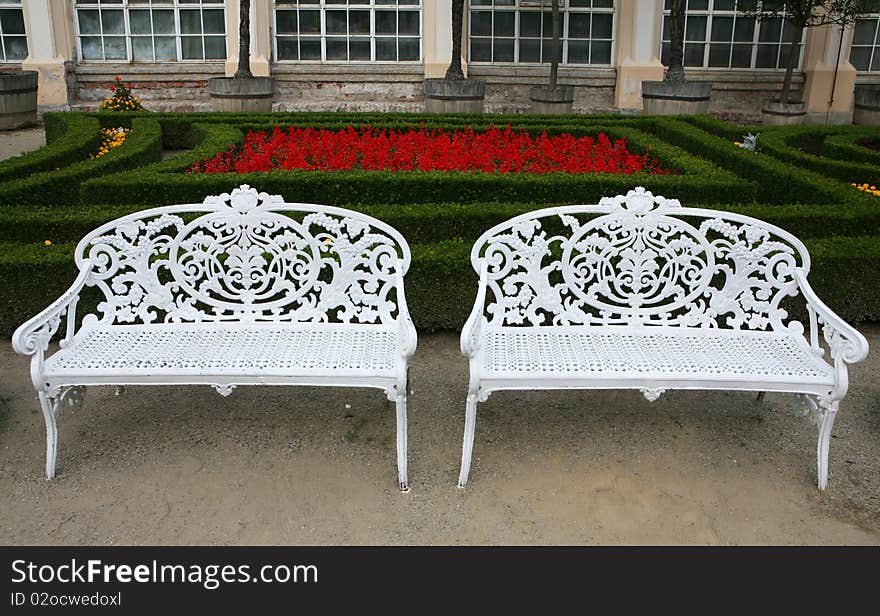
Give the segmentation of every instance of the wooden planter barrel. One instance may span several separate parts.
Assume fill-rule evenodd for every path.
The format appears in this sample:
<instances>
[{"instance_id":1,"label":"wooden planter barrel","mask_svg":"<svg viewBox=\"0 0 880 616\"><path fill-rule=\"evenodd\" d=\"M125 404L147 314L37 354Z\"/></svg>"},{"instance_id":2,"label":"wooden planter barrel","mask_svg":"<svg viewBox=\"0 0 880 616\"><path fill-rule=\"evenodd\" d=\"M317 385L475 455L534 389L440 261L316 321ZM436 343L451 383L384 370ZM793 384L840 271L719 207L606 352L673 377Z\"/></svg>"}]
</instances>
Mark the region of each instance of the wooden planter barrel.
<instances>
[{"instance_id":1,"label":"wooden planter barrel","mask_svg":"<svg viewBox=\"0 0 880 616\"><path fill-rule=\"evenodd\" d=\"M472 79L458 80L436 79L425 79L425 112L430 113L471 113L476 114L483 113L483 107L485 96L485 81Z\"/></svg>"},{"instance_id":2,"label":"wooden planter barrel","mask_svg":"<svg viewBox=\"0 0 880 616\"><path fill-rule=\"evenodd\" d=\"M574 94L574 86L568 86L562 85L552 89L548 86L536 86L531 88L530 93L530 99L532 104L531 111L536 114L568 114L572 113Z\"/></svg>"},{"instance_id":3,"label":"wooden planter barrel","mask_svg":"<svg viewBox=\"0 0 880 616\"><path fill-rule=\"evenodd\" d=\"M853 123L863 125L880 125L880 87L874 86L856 86L854 96Z\"/></svg>"},{"instance_id":4,"label":"wooden planter barrel","mask_svg":"<svg viewBox=\"0 0 880 616\"><path fill-rule=\"evenodd\" d=\"M695 115L708 113L711 96L712 84L708 82L676 81L643 81L641 84L644 113L648 115Z\"/></svg>"},{"instance_id":5,"label":"wooden planter barrel","mask_svg":"<svg viewBox=\"0 0 880 616\"><path fill-rule=\"evenodd\" d=\"M762 107L762 122L766 125L794 125L803 123L806 112L806 106L804 102L800 101L795 101L784 103L773 99L765 101Z\"/></svg>"},{"instance_id":6,"label":"wooden planter barrel","mask_svg":"<svg viewBox=\"0 0 880 616\"><path fill-rule=\"evenodd\" d=\"M238 79L230 77L208 79L208 90L215 111L249 112L271 112L274 92L274 77L255 77Z\"/></svg>"},{"instance_id":7,"label":"wooden planter barrel","mask_svg":"<svg viewBox=\"0 0 880 616\"><path fill-rule=\"evenodd\" d=\"M37 89L38 73L33 71L0 72L0 130L8 130L36 124L37 120Z\"/></svg>"}]
</instances>

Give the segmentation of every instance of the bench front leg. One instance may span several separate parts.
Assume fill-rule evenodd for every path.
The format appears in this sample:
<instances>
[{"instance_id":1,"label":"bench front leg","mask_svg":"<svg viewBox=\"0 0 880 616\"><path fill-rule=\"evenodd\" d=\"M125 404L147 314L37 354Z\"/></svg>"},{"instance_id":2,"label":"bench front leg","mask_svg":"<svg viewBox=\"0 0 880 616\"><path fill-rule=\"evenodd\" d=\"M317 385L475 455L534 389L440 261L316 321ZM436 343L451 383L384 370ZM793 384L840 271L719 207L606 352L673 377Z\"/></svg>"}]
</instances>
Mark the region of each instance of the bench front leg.
<instances>
[{"instance_id":1,"label":"bench front leg","mask_svg":"<svg viewBox=\"0 0 880 616\"><path fill-rule=\"evenodd\" d=\"M397 457L397 462L399 481L399 487L400 491L405 493L409 491L408 480L408 474L407 451L408 446L407 439L407 400L406 387L404 383L403 387L398 386L395 403L396 403Z\"/></svg>"},{"instance_id":2,"label":"bench front leg","mask_svg":"<svg viewBox=\"0 0 880 616\"><path fill-rule=\"evenodd\" d=\"M471 464L474 439L476 415L477 399L477 393L474 389L468 392L466 405L465 422L463 441L461 466L458 484L458 488L464 488L468 482Z\"/></svg>"}]
</instances>

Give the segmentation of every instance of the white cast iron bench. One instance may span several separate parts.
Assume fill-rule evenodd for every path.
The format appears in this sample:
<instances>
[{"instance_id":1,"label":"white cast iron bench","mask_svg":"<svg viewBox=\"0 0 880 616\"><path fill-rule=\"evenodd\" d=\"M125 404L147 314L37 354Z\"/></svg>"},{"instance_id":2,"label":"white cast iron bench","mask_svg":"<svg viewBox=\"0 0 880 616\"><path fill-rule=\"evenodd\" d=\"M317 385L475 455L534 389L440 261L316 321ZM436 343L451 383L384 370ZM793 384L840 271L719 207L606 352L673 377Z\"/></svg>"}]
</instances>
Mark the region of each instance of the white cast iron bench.
<instances>
[{"instance_id":1,"label":"white cast iron bench","mask_svg":"<svg viewBox=\"0 0 880 616\"><path fill-rule=\"evenodd\" d=\"M207 197L203 203L160 207L124 216L89 233L77 246L75 259L80 273L71 287L44 311L21 326L13 335L14 351L32 357L31 374L43 411L47 432L46 476L51 479L55 472L59 412L65 404L80 403L86 385L210 385L226 397L237 385L300 385L380 388L397 407L397 460L400 490L407 490L407 438L406 393L408 358L415 352L417 337L405 301L403 278L410 265L410 250L404 238L390 226L370 216L336 207L285 203L281 196L264 194L244 185L228 194ZM96 314L87 314L77 327L76 305L86 286L97 287L103 296ZM46 356L63 320L67 324L59 350Z\"/></svg>"},{"instance_id":2,"label":"white cast iron bench","mask_svg":"<svg viewBox=\"0 0 880 616\"><path fill-rule=\"evenodd\" d=\"M639 389L650 402L669 389L738 390L764 392L789 392L803 395L818 429L818 487L827 487L829 441L834 419L848 386L847 364L862 361L869 351L866 339L824 305L806 282L811 260L802 242L784 230L750 217L717 211L681 207L680 203L637 188L623 197L603 198L599 204L548 208L521 215L486 231L474 244L470 260L479 277L477 301L461 335L461 350L471 361L459 488L467 484L471 461L477 404L496 390L576 388L593 389ZM789 318L784 301L801 293L810 327Z\"/></svg>"}]
</instances>

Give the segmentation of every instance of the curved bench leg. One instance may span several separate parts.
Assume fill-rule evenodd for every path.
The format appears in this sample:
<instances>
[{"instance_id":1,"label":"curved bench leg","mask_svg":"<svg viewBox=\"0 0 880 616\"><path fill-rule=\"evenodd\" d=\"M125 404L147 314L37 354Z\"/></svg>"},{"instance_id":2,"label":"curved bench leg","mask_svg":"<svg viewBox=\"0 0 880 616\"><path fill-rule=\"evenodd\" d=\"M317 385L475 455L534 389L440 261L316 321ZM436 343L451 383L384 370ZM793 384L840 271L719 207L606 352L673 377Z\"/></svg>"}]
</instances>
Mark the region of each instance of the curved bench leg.
<instances>
[{"instance_id":1,"label":"curved bench leg","mask_svg":"<svg viewBox=\"0 0 880 616\"><path fill-rule=\"evenodd\" d=\"M838 408L838 402L833 402L826 404L821 403L816 423L819 430L817 453L818 483L818 489L822 490L826 489L828 477L828 466L830 443L833 425L835 420Z\"/></svg>"},{"instance_id":2,"label":"curved bench leg","mask_svg":"<svg viewBox=\"0 0 880 616\"><path fill-rule=\"evenodd\" d=\"M46 426L46 462L45 471L47 480L53 479L55 475L55 471L57 451L57 439L58 435L56 407L55 399L49 397L47 393L40 391L38 394Z\"/></svg>"},{"instance_id":3,"label":"curved bench leg","mask_svg":"<svg viewBox=\"0 0 880 616\"><path fill-rule=\"evenodd\" d=\"M401 492L409 492L408 482L407 455L407 427L406 390L405 386L397 392L396 401L397 429L397 462L399 478L399 488Z\"/></svg>"},{"instance_id":4,"label":"curved bench leg","mask_svg":"<svg viewBox=\"0 0 880 616\"><path fill-rule=\"evenodd\" d=\"M458 488L464 488L468 481L471 463L475 428L477 397L476 392L468 393L466 408L464 436L463 437L463 444L461 468L458 484Z\"/></svg>"}]
</instances>

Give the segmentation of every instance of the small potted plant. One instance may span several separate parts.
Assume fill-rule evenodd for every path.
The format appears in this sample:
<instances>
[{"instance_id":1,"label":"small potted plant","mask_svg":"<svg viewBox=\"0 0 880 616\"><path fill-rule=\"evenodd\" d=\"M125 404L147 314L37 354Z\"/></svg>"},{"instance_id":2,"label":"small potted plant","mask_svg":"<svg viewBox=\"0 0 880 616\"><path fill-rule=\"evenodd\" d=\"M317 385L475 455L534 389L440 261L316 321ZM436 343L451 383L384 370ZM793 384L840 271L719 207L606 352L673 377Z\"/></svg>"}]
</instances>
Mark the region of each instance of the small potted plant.
<instances>
[{"instance_id":1,"label":"small potted plant","mask_svg":"<svg viewBox=\"0 0 880 616\"><path fill-rule=\"evenodd\" d=\"M549 82L548 86L535 86L530 89L530 99L532 103L532 112L542 114L566 114L572 112L574 93L574 86L566 85L558 85L558 67L561 59L560 18L559 0L552 0L551 6L552 16L552 53Z\"/></svg>"},{"instance_id":2,"label":"small potted plant","mask_svg":"<svg viewBox=\"0 0 880 616\"><path fill-rule=\"evenodd\" d=\"M238 67L234 77L208 78L208 87L215 111L264 112L271 112L274 89L274 79L270 77L255 77L252 73L250 67L250 0L240 0L239 45Z\"/></svg>"},{"instance_id":3,"label":"small potted plant","mask_svg":"<svg viewBox=\"0 0 880 616\"><path fill-rule=\"evenodd\" d=\"M467 79L464 74L461 61L463 28L464 0L452 0L452 58L444 78L430 78L425 80L425 111L429 113L448 113L452 112L473 113L482 113L485 96L485 80Z\"/></svg>"}]
</instances>

